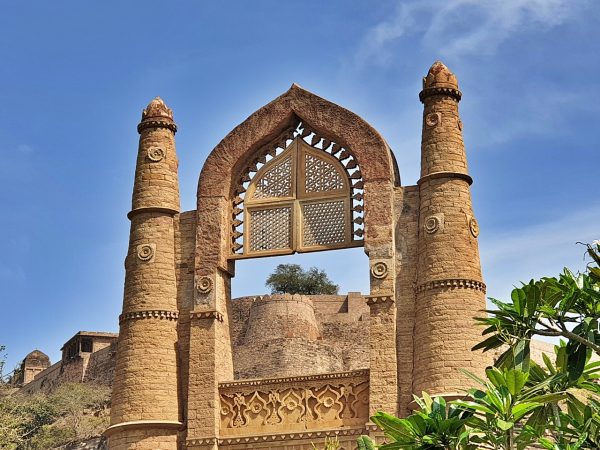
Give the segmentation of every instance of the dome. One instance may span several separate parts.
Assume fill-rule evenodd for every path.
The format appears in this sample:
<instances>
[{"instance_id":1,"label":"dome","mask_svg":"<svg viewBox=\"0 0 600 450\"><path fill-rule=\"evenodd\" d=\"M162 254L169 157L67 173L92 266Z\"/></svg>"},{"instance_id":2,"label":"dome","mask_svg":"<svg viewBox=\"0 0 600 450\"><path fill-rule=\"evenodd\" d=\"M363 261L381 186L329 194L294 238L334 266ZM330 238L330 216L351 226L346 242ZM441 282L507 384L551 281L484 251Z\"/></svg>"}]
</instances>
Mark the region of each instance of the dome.
<instances>
[{"instance_id":1,"label":"dome","mask_svg":"<svg viewBox=\"0 0 600 450\"><path fill-rule=\"evenodd\" d=\"M50 367L50 360L48 356L44 353L36 349L27 355L24 360L24 366Z\"/></svg>"},{"instance_id":2,"label":"dome","mask_svg":"<svg viewBox=\"0 0 600 450\"><path fill-rule=\"evenodd\" d=\"M142 120L154 118L164 118L173 119L173 112L164 102L160 97L155 97L148 105L143 111L142 116Z\"/></svg>"},{"instance_id":3,"label":"dome","mask_svg":"<svg viewBox=\"0 0 600 450\"><path fill-rule=\"evenodd\" d=\"M427 76L423 78L423 89L442 87L456 89L458 89L458 84L456 76L440 61L438 59L431 67L428 72Z\"/></svg>"}]
</instances>

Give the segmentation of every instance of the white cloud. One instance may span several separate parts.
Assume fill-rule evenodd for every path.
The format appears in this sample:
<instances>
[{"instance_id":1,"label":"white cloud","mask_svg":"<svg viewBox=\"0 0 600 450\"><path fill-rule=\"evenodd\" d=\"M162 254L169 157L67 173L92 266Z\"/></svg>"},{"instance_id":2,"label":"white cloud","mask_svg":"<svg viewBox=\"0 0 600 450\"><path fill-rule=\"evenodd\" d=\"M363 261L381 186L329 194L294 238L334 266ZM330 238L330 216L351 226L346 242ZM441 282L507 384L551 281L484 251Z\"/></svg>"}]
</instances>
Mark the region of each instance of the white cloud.
<instances>
[{"instance_id":1,"label":"white cloud","mask_svg":"<svg viewBox=\"0 0 600 450\"><path fill-rule=\"evenodd\" d=\"M415 0L413 1L400 1L394 13L389 17L372 28L363 39L356 56L356 62L359 66L372 62L386 64L391 60L389 46L403 37L411 35L418 35L420 45L429 50L434 50L444 58L452 59L472 54L493 54L499 46L513 34L522 29L542 29L558 26L576 17L589 2L585 0L576 1L567 0Z\"/></svg>"}]
</instances>

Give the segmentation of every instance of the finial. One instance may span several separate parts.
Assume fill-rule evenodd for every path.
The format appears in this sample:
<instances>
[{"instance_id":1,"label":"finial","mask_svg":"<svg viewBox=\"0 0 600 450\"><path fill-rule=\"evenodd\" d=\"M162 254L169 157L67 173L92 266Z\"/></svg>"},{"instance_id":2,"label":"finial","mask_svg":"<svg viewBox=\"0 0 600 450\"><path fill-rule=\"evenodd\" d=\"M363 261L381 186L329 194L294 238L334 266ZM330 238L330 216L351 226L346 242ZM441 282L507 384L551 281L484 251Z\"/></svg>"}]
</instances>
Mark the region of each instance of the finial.
<instances>
[{"instance_id":1,"label":"finial","mask_svg":"<svg viewBox=\"0 0 600 450\"><path fill-rule=\"evenodd\" d=\"M143 111L142 114L142 120L153 118L167 118L173 120L173 111L167 107L163 100L158 96L153 99Z\"/></svg>"},{"instance_id":2,"label":"finial","mask_svg":"<svg viewBox=\"0 0 600 450\"><path fill-rule=\"evenodd\" d=\"M427 76L423 78L423 89L439 87L444 87L458 89L457 77L440 61L436 60L429 70Z\"/></svg>"},{"instance_id":3,"label":"finial","mask_svg":"<svg viewBox=\"0 0 600 450\"><path fill-rule=\"evenodd\" d=\"M173 111L167 107L163 100L158 96L153 99L143 111L141 123L138 126L138 132L140 132L144 129L151 128L165 128L169 129L175 133L177 131L177 127L173 120Z\"/></svg>"},{"instance_id":4,"label":"finial","mask_svg":"<svg viewBox=\"0 0 600 450\"><path fill-rule=\"evenodd\" d=\"M443 95L453 97L456 101L460 101L462 95L458 88L458 84L456 76L440 61L438 59L431 67L428 72L427 76L423 78L423 90L419 93L419 97L422 103L427 98L436 95Z\"/></svg>"}]
</instances>

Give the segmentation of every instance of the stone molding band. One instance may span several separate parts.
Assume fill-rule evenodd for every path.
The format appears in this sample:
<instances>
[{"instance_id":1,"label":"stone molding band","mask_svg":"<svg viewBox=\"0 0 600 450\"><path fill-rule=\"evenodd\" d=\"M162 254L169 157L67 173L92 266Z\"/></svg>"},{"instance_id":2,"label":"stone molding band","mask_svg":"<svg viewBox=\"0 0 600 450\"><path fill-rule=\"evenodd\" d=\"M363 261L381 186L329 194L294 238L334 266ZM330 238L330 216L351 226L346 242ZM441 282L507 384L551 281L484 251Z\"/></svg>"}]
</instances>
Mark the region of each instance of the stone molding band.
<instances>
[{"instance_id":1,"label":"stone molding band","mask_svg":"<svg viewBox=\"0 0 600 450\"><path fill-rule=\"evenodd\" d=\"M478 290L486 294L486 285L481 281L469 279L446 279L444 280L435 280L424 283L420 285L416 288L416 293L420 293L429 290L440 288L456 288L471 289Z\"/></svg>"},{"instance_id":2,"label":"stone molding band","mask_svg":"<svg viewBox=\"0 0 600 450\"><path fill-rule=\"evenodd\" d=\"M449 96L457 100L457 102L461 100L462 94L460 90L454 88L444 87L432 87L423 89L419 94L420 101L424 103L425 99L431 96L438 95L442 95Z\"/></svg>"},{"instance_id":3,"label":"stone molding band","mask_svg":"<svg viewBox=\"0 0 600 450\"><path fill-rule=\"evenodd\" d=\"M185 446L188 447L192 446L209 445L214 445L218 443L218 439L215 437L207 437L205 438L188 438L186 441Z\"/></svg>"},{"instance_id":4,"label":"stone molding band","mask_svg":"<svg viewBox=\"0 0 600 450\"><path fill-rule=\"evenodd\" d=\"M365 296L367 305L371 306L371 305L387 303L389 302L394 303L394 299L393 295L389 294L386 294L382 295L371 295Z\"/></svg>"},{"instance_id":5,"label":"stone molding band","mask_svg":"<svg viewBox=\"0 0 600 450\"><path fill-rule=\"evenodd\" d=\"M121 323L129 320L142 319L149 319L153 318L171 320L177 320L179 316L179 312L175 311L159 310L146 310L142 311L135 311L121 314L119 317L119 323Z\"/></svg>"},{"instance_id":6,"label":"stone molding band","mask_svg":"<svg viewBox=\"0 0 600 450\"><path fill-rule=\"evenodd\" d=\"M363 426L359 428L345 428L326 430L307 431L276 434L270 434L250 436L246 436L223 438L210 437L200 438L189 438L186 442L186 446L207 445L212 445L216 444L223 445L233 445L280 441L316 439L334 436L355 436L363 434L367 431Z\"/></svg>"},{"instance_id":7,"label":"stone molding band","mask_svg":"<svg viewBox=\"0 0 600 450\"><path fill-rule=\"evenodd\" d=\"M145 206L147 207L142 207L131 210L126 216L131 220L135 216L142 213L161 213L168 214L173 216L179 214L179 210L174 209L170 208L155 206Z\"/></svg>"},{"instance_id":8,"label":"stone molding band","mask_svg":"<svg viewBox=\"0 0 600 450\"><path fill-rule=\"evenodd\" d=\"M223 314L217 311L199 311L197 312L190 312L190 318L193 319L209 319L218 320L219 322L223 322L224 318Z\"/></svg>"},{"instance_id":9,"label":"stone molding band","mask_svg":"<svg viewBox=\"0 0 600 450\"><path fill-rule=\"evenodd\" d=\"M474 180L468 174L455 172L445 171L441 171L439 172L434 172L430 174L426 175L422 177L417 181L417 185L421 185L423 182L428 181L433 179L446 178L452 178L461 179L465 181L471 186Z\"/></svg>"},{"instance_id":10,"label":"stone molding band","mask_svg":"<svg viewBox=\"0 0 600 450\"><path fill-rule=\"evenodd\" d=\"M178 132L177 131L177 125L171 121L159 120L144 120L137 126L137 130L141 135L142 130L150 128L166 128L170 130L174 133Z\"/></svg>"},{"instance_id":11,"label":"stone molding band","mask_svg":"<svg viewBox=\"0 0 600 450\"><path fill-rule=\"evenodd\" d=\"M107 428L102 434L107 437L117 432L133 429L160 429L179 430L184 426L180 421L157 420L140 420L138 421L133 421L118 423Z\"/></svg>"},{"instance_id":12,"label":"stone molding band","mask_svg":"<svg viewBox=\"0 0 600 450\"><path fill-rule=\"evenodd\" d=\"M245 386L254 386L289 383L295 383L308 381L323 380L342 379L346 378L365 377L369 376L369 369L363 369L354 371L310 375L291 377L245 380L226 382L219 382L219 388L225 388Z\"/></svg>"}]
</instances>

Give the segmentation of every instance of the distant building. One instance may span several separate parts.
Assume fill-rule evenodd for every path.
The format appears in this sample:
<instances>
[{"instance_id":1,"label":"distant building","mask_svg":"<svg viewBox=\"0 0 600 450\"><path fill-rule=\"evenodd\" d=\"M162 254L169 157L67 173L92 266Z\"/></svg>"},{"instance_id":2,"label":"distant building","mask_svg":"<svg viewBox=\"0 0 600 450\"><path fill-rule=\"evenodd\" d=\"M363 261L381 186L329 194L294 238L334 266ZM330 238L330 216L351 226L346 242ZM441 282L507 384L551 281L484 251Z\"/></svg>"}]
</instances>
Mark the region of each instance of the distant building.
<instances>
[{"instance_id":1,"label":"distant building","mask_svg":"<svg viewBox=\"0 0 600 450\"><path fill-rule=\"evenodd\" d=\"M13 374L13 378L11 380L12 384L23 385L30 382L40 373L49 367L50 367L50 359L46 354L36 349L28 354L21 363L19 369Z\"/></svg>"},{"instance_id":2,"label":"distant building","mask_svg":"<svg viewBox=\"0 0 600 450\"><path fill-rule=\"evenodd\" d=\"M15 385L22 386L22 391L28 393L34 393L38 391L50 391L64 382L78 382L93 381L98 383L111 385L114 371L114 357L116 349L118 334L114 333L80 331L67 341L61 348L62 354L61 360L52 365L48 356L39 350L35 350L26 356L17 372L11 381Z\"/></svg>"}]
</instances>

